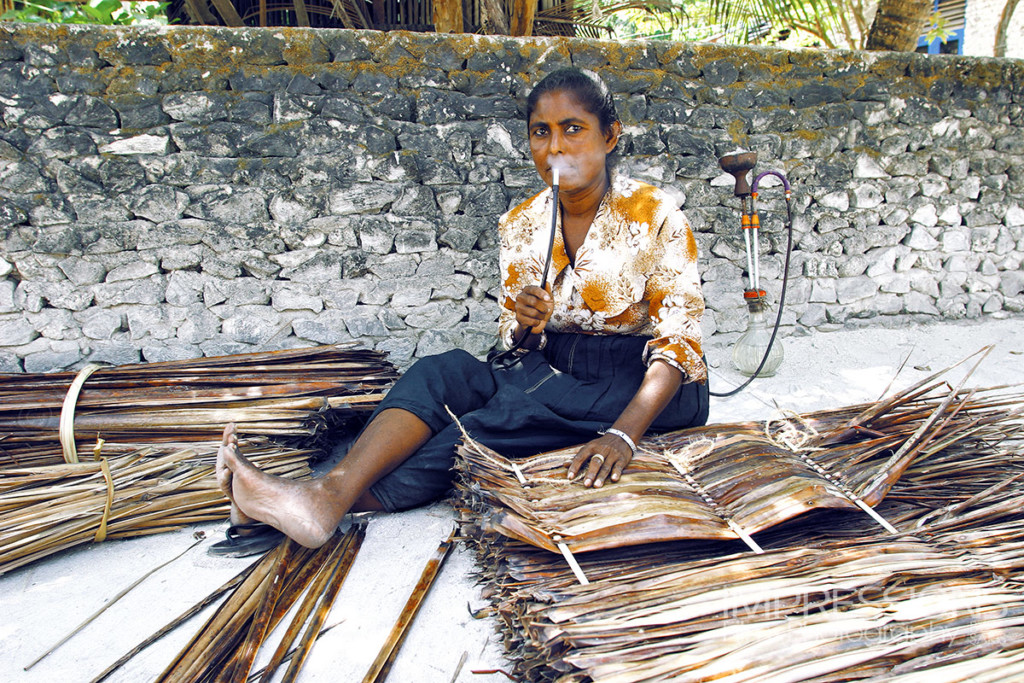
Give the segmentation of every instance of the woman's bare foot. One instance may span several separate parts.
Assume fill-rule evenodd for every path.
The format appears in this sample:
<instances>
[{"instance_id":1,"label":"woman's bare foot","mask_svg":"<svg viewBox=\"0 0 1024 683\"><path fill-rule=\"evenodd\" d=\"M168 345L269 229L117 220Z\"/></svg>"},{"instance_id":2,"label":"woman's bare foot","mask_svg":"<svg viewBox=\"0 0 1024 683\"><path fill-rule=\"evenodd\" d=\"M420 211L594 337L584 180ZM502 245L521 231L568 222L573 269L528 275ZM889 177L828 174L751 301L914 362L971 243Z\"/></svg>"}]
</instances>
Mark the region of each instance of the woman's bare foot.
<instances>
[{"instance_id":1,"label":"woman's bare foot","mask_svg":"<svg viewBox=\"0 0 1024 683\"><path fill-rule=\"evenodd\" d=\"M224 454L221 452L228 447L237 450L237 436L233 422L225 428L222 439L222 443L218 452L216 468L216 476L218 485L228 498L231 503L229 521L232 526L250 524L257 521L242 513L232 498L231 481L231 470L223 465Z\"/></svg>"},{"instance_id":2,"label":"woman's bare foot","mask_svg":"<svg viewBox=\"0 0 1024 683\"><path fill-rule=\"evenodd\" d=\"M236 511L239 519L262 521L278 529L297 542L307 547L320 547L333 535L339 522L354 501L345 500L344 492L328 491L321 480L297 481L266 474L249 462L238 450L234 425L230 424L225 428L222 446L218 451L216 472L218 484L232 502L233 515Z\"/></svg>"}]
</instances>

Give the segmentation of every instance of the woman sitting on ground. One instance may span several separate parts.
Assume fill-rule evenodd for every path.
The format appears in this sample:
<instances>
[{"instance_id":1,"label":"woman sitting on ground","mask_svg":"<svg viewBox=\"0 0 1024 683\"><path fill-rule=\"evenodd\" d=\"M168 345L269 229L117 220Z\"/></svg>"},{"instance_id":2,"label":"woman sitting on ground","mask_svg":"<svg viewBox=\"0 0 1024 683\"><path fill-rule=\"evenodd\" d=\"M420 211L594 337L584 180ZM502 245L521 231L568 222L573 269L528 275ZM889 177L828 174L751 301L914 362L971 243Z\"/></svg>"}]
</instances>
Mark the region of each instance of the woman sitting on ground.
<instances>
[{"instance_id":1,"label":"woman sitting on ground","mask_svg":"<svg viewBox=\"0 0 1024 683\"><path fill-rule=\"evenodd\" d=\"M635 455L636 444L649 430L660 432L705 424L708 410L707 374L701 351L700 318L704 309L697 268L697 247L687 221L669 195L649 185L615 175L607 162L618 143L621 129L608 88L594 73L568 68L546 76L529 95L526 114L532 159L541 178L550 186L555 168L560 170L560 214L546 290L539 287L550 238L553 193L550 187L508 212L500 221L500 266L503 279L499 331L506 348L522 340L516 363L489 363L458 350L419 360L395 383L345 457L327 475L311 480L289 480L262 473L239 453L233 426L227 426L218 458L218 481L233 503L232 522L257 520L269 524L305 546L316 547L327 541L349 511L400 510L434 501L450 491L455 450L462 435L449 410L473 439L509 457L522 457L583 443L567 467L567 477L590 487L617 480Z\"/></svg>"}]
</instances>

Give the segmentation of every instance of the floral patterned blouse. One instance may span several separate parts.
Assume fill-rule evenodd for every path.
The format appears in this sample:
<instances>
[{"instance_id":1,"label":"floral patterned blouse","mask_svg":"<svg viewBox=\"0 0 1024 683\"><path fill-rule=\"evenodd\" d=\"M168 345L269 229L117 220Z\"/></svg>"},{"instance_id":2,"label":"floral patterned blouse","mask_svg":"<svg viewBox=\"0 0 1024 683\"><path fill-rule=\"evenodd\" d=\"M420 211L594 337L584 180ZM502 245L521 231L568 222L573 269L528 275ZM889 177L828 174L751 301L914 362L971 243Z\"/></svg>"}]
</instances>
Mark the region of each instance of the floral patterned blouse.
<instances>
[{"instance_id":1,"label":"floral patterned blouse","mask_svg":"<svg viewBox=\"0 0 1024 683\"><path fill-rule=\"evenodd\" d=\"M572 265L566 252L560 222L556 234L549 276L555 307L546 329L556 332L595 334L621 334L652 337L644 351L644 362L664 361L684 372L684 382L706 382L707 371L702 358L700 320L705 307L697 269L697 246L688 222L668 194L648 184L615 175ZM550 236L552 198L550 187L503 215L499 223L503 305L499 320L499 331L506 348L511 346L515 320L515 299L525 286L540 284Z\"/></svg>"}]
</instances>

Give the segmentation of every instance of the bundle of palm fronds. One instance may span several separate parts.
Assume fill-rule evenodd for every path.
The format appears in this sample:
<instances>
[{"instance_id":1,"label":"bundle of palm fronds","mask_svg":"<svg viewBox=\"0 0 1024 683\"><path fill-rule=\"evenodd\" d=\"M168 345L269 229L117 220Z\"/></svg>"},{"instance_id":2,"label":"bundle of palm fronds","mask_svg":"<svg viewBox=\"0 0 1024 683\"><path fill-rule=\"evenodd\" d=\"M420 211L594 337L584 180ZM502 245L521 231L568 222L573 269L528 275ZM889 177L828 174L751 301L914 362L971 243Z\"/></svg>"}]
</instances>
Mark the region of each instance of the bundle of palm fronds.
<instances>
[{"instance_id":1,"label":"bundle of palm fronds","mask_svg":"<svg viewBox=\"0 0 1024 683\"><path fill-rule=\"evenodd\" d=\"M950 519L941 524L905 529L898 538L861 528L863 539L809 542L808 537L759 554L746 553L707 557L705 548L652 547L599 553L580 558L591 584L579 585L554 555L511 545L499 552L501 597L494 607L510 630L507 643L524 681L719 681L888 680L932 670L931 682L957 680L986 671L1020 671L1024 644L1024 593L1018 584L1024 561L1024 495L1006 492L973 509L974 520ZM998 675L970 680L1009 680Z\"/></svg>"},{"instance_id":2,"label":"bundle of palm fronds","mask_svg":"<svg viewBox=\"0 0 1024 683\"><path fill-rule=\"evenodd\" d=\"M279 666L291 658L284 680L295 680L354 561L365 535L365 525L355 525L344 535L338 534L318 550L304 548L289 540L267 555L219 608L158 678L157 682L244 681L249 677L254 662L267 637L297 603L298 609L266 668L258 674L260 680L270 680ZM290 649L300 635L299 643L294 653Z\"/></svg>"},{"instance_id":3,"label":"bundle of palm fronds","mask_svg":"<svg viewBox=\"0 0 1024 683\"><path fill-rule=\"evenodd\" d=\"M131 454L95 461L24 468L8 467L0 470L0 574L69 547L95 541L159 533L187 525L224 519L228 512L228 501L217 485L214 475L215 445L209 444L194 448L147 447ZM261 438L247 442L246 453L256 465L271 473L294 478L309 475L309 451L284 448Z\"/></svg>"},{"instance_id":4,"label":"bundle of palm fronds","mask_svg":"<svg viewBox=\"0 0 1024 683\"><path fill-rule=\"evenodd\" d=\"M166 442L189 443L218 440L226 422L236 422L240 434L303 438L308 442L345 417L371 411L398 374L381 353L339 346L320 347L112 367L89 366L80 373L0 374L0 466L36 466L74 460L60 454L102 440L104 456L135 451L140 445Z\"/></svg>"},{"instance_id":5,"label":"bundle of palm fronds","mask_svg":"<svg viewBox=\"0 0 1024 683\"><path fill-rule=\"evenodd\" d=\"M154 533L226 517L229 503L214 481L215 457L225 423L236 422L243 452L260 468L285 477L309 476L309 461L323 454L321 437L351 421L356 429L397 376L394 368L380 353L336 346L84 370L80 374L0 375L0 573L71 546L96 540Z\"/></svg>"},{"instance_id":6,"label":"bundle of palm fronds","mask_svg":"<svg viewBox=\"0 0 1024 683\"><path fill-rule=\"evenodd\" d=\"M701 533L686 542L608 543L608 549L574 555L589 583L583 585L561 555L551 553L551 540L573 541L571 526L554 526L536 493L550 486L551 496L565 496L564 468L571 451L546 473L562 481L550 483L536 476L530 460L514 463L533 492L504 498L521 487L511 463L470 445L464 448L459 498L463 533L476 545L481 575L503 627L506 648L521 680L573 683L587 681L828 681L843 680L898 681L1009 680L1024 673L1024 595L1019 582L1024 564L1024 496L1018 489L1024 474L1024 424L1020 419L1021 397L1011 392L953 390L938 398L924 385L887 401L789 418L802 435L785 446L816 444L811 457L844 488L860 494L881 479L888 496L872 503L896 535L851 505L795 516L758 534L764 554L749 553L739 542ZM649 463L660 453L705 440L747 456L781 445L773 422L766 426L725 425L676 433L643 443ZM761 504L774 511L792 509L772 502L792 489L773 487L776 469L764 466L722 488L710 477L699 488L723 499L731 489L764 490ZM602 508L588 510L591 546L599 542L599 529L608 528L620 539L622 510L615 500L637 498L628 488ZM658 534L635 525L641 540L686 537L680 531L700 524L677 525L668 502L648 522ZM862 462L892 462L910 433L916 443L894 460L907 459L897 480L879 467L850 476ZM509 517L537 524L526 533L509 534ZM879 454L872 441L904 434ZM487 513L487 504L503 505L506 499L522 507ZM664 497L665 483L637 488ZM728 461L722 458L719 471L729 474ZM575 485L584 500L592 492ZM756 439L763 449L743 445Z\"/></svg>"},{"instance_id":7,"label":"bundle of palm fronds","mask_svg":"<svg viewBox=\"0 0 1024 683\"><path fill-rule=\"evenodd\" d=\"M952 390L934 375L884 401L800 416L794 414L762 425L754 423L707 426L646 440L619 480L591 490L565 478L566 469L577 449L569 448L514 462L468 439L459 450L464 505L484 513L479 523L492 530L556 552L560 542L576 553L674 539L742 539L757 551L752 535L813 509L830 508L861 509L890 532L893 527L873 510L910 464L966 440L999 440L1023 429L1019 416L1024 407L1021 394Z\"/></svg>"}]
</instances>

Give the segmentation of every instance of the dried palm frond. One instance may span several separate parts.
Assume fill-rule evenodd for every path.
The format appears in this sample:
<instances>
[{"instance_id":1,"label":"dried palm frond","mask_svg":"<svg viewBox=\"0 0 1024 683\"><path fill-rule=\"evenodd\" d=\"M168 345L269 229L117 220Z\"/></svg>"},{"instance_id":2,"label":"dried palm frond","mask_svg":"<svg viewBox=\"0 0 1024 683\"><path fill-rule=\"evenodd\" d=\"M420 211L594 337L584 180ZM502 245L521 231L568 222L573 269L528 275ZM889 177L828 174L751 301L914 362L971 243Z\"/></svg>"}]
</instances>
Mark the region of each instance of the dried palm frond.
<instances>
[{"instance_id":1,"label":"dried palm frond","mask_svg":"<svg viewBox=\"0 0 1024 683\"><path fill-rule=\"evenodd\" d=\"M861 509L890 531L894 528L873 510L910 464L962 442L997 441L1024 431L1024 396L995 390L979 392L949 389L932 378L884 401L754 424L711 425L648 439L617 481L590 490L564 476L577 448L568 448L513 462L467 438L459 449L462 480L459 489L464 506L481 512L481 526L558 553L560 542L576 553L674 539L742 539L758 550L750 536L808 511L822 508Z\"/></svg>"},{"instance_id":2,"label":"dried palm frond","mask_svg":"<svg viewBox=\"0 0 1024 683\"><path fill-rule=\"evenodd\" d=\"M251 666L266 637L302 597L302 602L272 663L275 668L283 661L285 652L298 632L306 627L303 645L307 652L321 631L321 627L365 537L365 524L356 524L344 534L338 533L318 550L303 548L290 540L285 540L274 550L267 553L179 653L156 680L181 682L244 681L249 677ZM302 666L304 655L293 658L284 680L293 680ZM268 680L274 671L268 667L261 680Z\"/></svg>"},{"instance_id":3,"label":"dried palm frond","mask_svg":"<svg viewBox=\"0 0 1024 683\"><path fill-rule=\"evenodd\" d=\"M988 667L1013 666L1024 645L1024 595L1018 582L1024 564L1022 495L1010 493L983 506L985 522L974 526L978 542L966 549L960 541L963 531L932 527L895 538L882 534L862 540L791 544L757 555L746 553L690 560L685 549L662 547L657 555L627 549L581 558L592 583L579 586L567 569L558 570L556 556L522 548L500 552L509 572L502 579L504 594L497 607L505 623L518 632L511 641L521 674L530 671L529 680L643 681L656 680L693 681L849 680L936 667L968 662L979 655L992 656Z\"/></svg>"},{"instance_id":4,"label":"dried palm frond","mask_svg":"<svg viewBox=\"0 0 1024 683\"><path fill-rule=\"evenodd\" d=\"M517 676L524 680L566 683L711 680L722 681L899 681L909 683L973 680L1010 680L1024 671L1024 499L1018 484L1024 477L1024 442L1017 395L954 391L953 405L917 436L922 451L906 465L876 509L899 533L892 535L858 510L821 510L795 517L758 534L765 554L747 553L737 541L697 540L619 546L576 556L590 584L580 585L561 556L512 538L483 512L484 492L494 485L495 470L466 463L460 494L463 534L476 546L481 579L486 583ZM815 425L816 458L837 473L873 458L893 459L900 444L890 445L888 454L857 455L858 440L883 438L871 433L877 419L887 420L885 436L914 433L936 412L935 397L915 388L899 400L790 417L797 425ZM749 425L717 425L719 431L740 442L759 433ZM527 461L516 463L534 487L544 486ZM872 487L873 476L852 479L855 492ZM669 448L685 433L662 437ZM847 449L831 458L834 447ZM513 488L502 473L501 485Z\"/></svg>"},{"instance_id":5,"label":"dried palm frond","mask_svg":"<svg viewBox=\"0 0 1024 683\"><path fill-rule=\"evenodd\" d=\"M309 476L308 460L323 453L317 438L349 420L357 422L375 407L397 373L380 353L339 346L322 347L103 368L74 373L0 375L0 573L80 543L154 533L227 517L228 501L215 482L214 463L224 424L234 422L243 436L239 446L258 467L285 477Z\"/></svg>"}]
</instances>

